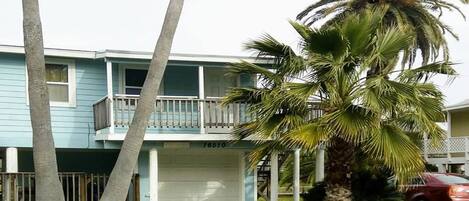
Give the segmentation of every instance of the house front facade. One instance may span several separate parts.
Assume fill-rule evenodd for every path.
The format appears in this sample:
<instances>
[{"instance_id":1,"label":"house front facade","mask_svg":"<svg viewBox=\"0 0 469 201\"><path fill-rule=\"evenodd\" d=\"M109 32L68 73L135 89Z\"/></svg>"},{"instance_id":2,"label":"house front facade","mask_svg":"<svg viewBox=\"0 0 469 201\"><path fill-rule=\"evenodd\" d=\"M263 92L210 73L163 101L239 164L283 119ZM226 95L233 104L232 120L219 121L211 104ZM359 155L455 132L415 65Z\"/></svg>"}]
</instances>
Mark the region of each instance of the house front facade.
<instances>
[{"instance_id":1,"label":"house front facade","mask_svg":"<svg viewBox=\"0 0 469 201\"><path fill-rule=\"evenodd\" d=\"M242 103L221 105L221 99L230 88L236 86L256 86L256 78L251 76L226 77L227 64L241 60L266 64L269 62L251 58L205 55L171 54L168 63L147 129L143 146L141 150L127 200L131 201L253 201L257 200L256 181L256 171L248 167L246 156L255 146L249 141L234 142L230 133L234 127L255 117L246 111L247 105ZM45 49L46 63L46 78L50 96L52 127L57 154L58 167L67 200L97 200L102 192L118 155L120 147L125 137L135 111L151 57L152 53L109 50L103 51L90 51L55 49ZM17 46L0 45L0 129L1 189L0 194L3 200L30 200L34 195L34 181L32 153L32 133L29 112L26 65L23 47ZM278 177L276 171L272 171L273 177Z\"/></svg>"},{"instance_id":2,"label":"house front facade","mask_svg":"<svg viewBox=\"0 0 469 201\"><path fill-rule=\"evenodd\" d=\"M424 139L423 150L425 158L429 164L437 165L439 172L447 172L460 173L469 175L469 100L465 100L465 101L452 105L446 107L445 110L447 119L446 124L446 133L447 135L441 143L433 143L431 139Z\"/></svg>"}]
</instances>

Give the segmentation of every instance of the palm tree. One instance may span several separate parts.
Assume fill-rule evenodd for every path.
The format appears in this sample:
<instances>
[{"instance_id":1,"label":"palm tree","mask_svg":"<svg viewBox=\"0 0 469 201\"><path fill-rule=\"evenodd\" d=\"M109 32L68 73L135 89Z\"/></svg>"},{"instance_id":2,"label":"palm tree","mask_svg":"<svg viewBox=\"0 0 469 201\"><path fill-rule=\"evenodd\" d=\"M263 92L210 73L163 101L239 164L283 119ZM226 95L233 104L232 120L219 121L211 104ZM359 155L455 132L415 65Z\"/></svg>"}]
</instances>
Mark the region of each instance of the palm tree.
<instances>
[{"instance_id":1,"label":"palm tree","mask_svg":"<svg viewBox=\"0 0 469 201\"><path fill-rule=\"evenodd\" d=\"M257 53L259 57L273 58L272 70L243 61L231 65L230 74L257 74L263 87L233 88L226 98L225 102L246 102L250 103L249 112L256 113L257 118L250 122L241 125L234 132L240 138L256 139L259 148L250 155L253 163L273 151L300 148L307 151L314 150L321 142L327 146L326 179L326 201L351 201L351 173L356 150L362 152L369 158L378 161L394 173L399 182L404 182L424 169L424 161L420 155L420 148L410 139L409 134L424 136L424 132L433 139L441 139L445 132L434 122L443 120L443 95L435 85L428 80L435 74L456 75L448 61L432 63L416 68L397 67L401 59L400 54L411 46L414 39L411 28L401 27L377 28L382 26L384 15L377 11L367 11L361 14L348 16L340 23L318 30L293 22L291 24L301 37L299 55L292 48L279 42L269 35L247 44L247 48ZM315 105L323 111L323 115L307 118ZM311 105L311 97L319 102ZM373 74L368 73L370 69L375 69ZM298 77L302 82L294 82Z\"/></svg>"},{"instance_id":2,"label":"palm tree","mask_svg":"<svg viewBox=\"0 0 469 201\"><path fill-rule=\"evenodd\" d=\"M464 19L465 17L461 10L454 4L444 0L320 0L309 6L297 15L297 19L304 21L307 25L311 25L325 18L326 26L342 20L346 16L368 9L382 8L384 13L383 23L384 27L398 26L407 28L410 34L414 36L412 41L409 46L404 52L404 62L413 63L419 51L425 65L429 60L434 60L443 52L444 59L448 60L449 56L449 52L447 43L444 34L448 33L458 40L458 37L449 26L440 20L444 10L451 11L458 11ZM467 3L467 0L462 1Z\"/></svg>"},{"instance_id":3,"label":"palm tree","mask_svg":"<svg viewBox=\"0 0 469 201\"><path fill-rule=\"evenodd\" d=\"M35 177L35 189L37 201L61 201L65 200L61 184L59 180L55 149L51 126L51 121L49 99L48 91L45 76L45 62L43 44L43 39L39 8L39 4L37 0L23 0L23 25L25 52L27 66L28 80L28 92L31 124L33 133L33 154Z\"/></svg>"}]
</instances>

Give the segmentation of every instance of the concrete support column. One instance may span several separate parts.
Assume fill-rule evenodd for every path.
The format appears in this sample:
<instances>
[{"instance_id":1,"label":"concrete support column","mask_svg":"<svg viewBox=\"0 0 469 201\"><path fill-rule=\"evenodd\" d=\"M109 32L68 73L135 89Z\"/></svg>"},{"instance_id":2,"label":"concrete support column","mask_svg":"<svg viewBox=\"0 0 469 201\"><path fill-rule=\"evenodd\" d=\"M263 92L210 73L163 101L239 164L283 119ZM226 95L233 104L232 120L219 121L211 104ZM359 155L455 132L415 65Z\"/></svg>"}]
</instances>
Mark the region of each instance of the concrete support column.
<instances>
[{"instance_id":1,"label":"concrete support column","mask_svg":"<svg viewBox=\"0 0 469 201\"><path fill-rule=\"evenodd\" d=\"M150 201L158 201L158 153L156 148L152 148L149 152L149 181Z\"/></svg>"},{"instance_id":2,"label":"concrete support column","mask_svg":"<svg viewBox=\"0 0 469 201\"><path fill-rule=\"evenodd\" d=\"M325 155L324 147L322 146L318 146L316 153L316 161L315 166L316 164L315 173L315 181L318 182L323 181L324 179L324 153Z\"/></svg>"},{"instance_id":3,"label":"concrete support column","mask_svg":"<svg viewBox=\"0 0 469 201\"><path fill-rule=\"evenodd\" d=\"M293 195L294 201L300 201L300 150L298 149L297 148L294 152L294 168L293 181Z\"/></svg>"},{"instance_id":4,"label":"concrete support column","mask_svg":"<svg viewBox=\"0 0 469 201\"><path fill-rule=\"evenodd\" d=\"M274 151L271 155L270 180L270 201L278 201L278 169L279 171L278 162L278 153Z\"/></svg>"},{"instance_id":5,"label":"concrete support column","mask_svg":"<svg viewBox=\"0 0 469 201\"><path fill-rule=\"evenodd\" d=\"M17 148L16 148L11 147L6 149L5 158L5 172L8 173L17 173L18 171L18 153ZM4 200L10 200L13 194L12 190L13 191L11 183L13 182L13 178L11 176L7 176L5 179L3 187L3 191Z\"/></svg>"},{"instance_id":6,"label":"concrete support column","mask_svg":"<svg viewBox=\"0 0 469 201\"><path fill-rule=\"evenodd\" d=\"M8 173L14 173L18 172L18 153L17 148L13 148L11 147L6 149L6 161L5 166L6 164L5 171Z\"/></svg>"}]
</instances>

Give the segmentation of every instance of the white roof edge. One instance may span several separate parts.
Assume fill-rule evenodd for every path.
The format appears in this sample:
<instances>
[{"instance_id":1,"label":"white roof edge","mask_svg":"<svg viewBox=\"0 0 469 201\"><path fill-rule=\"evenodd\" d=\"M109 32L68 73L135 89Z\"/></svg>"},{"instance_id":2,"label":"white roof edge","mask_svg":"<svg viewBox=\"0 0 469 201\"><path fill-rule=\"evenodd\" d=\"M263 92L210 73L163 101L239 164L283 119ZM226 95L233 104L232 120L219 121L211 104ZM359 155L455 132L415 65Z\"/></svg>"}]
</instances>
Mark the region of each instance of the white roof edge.
<instances>
[{"instance_id":1,"label":"white roof edge","mask_svg":"<svg viewBox=\"0 0 469 201\"><path fill-rule=\"evenodd\" d=\"M450 111L464 109L469 108L469 100L464 100L466 101L463 101L459 103L452 105L448 106L443 110L446 111Z\"/></svg>"},{"instance_id":2,"label":"white roof edge","mask_svg":"<svg viewBox=\"0 0 469 201\"><path fill-rule=\"evenodd\" d=\"M446 107L443 111L451 111L463 109L469 108L469 104L467 105L458 105Z\"/></svg>"},{"instance_id":3,"label":"white roof edge","mask_svg":"<svg viewBox=\"0 0 469 201\"><path fill-rule=\"evenodd\" d=\"M44 51L45 56L55 56L59 57L80 58L90 59L113 58L136 59L145 59L149 60L152 58L153 52L132 51L116 50L93 51L85 50L60 49L58 48L45 48ZM193 54L189 54L171 53L169 59L169 60L174 61L184 61L207 62L227 63L236 62L243 60L255 63L267 64L271 63L269 59L258 59L255 57L229 56L223 55L213 55ZM24 54L25 52L23 46L9 45L0 45L0 53L7 53Z\"/></svg>"}]
</instances>

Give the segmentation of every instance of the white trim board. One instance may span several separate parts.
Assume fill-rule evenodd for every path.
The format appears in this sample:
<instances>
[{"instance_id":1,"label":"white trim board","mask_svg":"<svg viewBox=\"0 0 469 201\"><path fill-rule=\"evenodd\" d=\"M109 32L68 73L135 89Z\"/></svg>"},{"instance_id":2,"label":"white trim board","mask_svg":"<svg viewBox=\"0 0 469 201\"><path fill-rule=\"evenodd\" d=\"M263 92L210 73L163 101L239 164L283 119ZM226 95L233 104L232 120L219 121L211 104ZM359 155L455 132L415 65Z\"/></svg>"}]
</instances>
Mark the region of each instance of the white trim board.
<instances>
[{"instance_id":1,"label":"white trim board","mask_svg":"<svg viewBox=\"0 0 469 201\"><path fill-rule=\"evenodd\" d=\"M235 138L230 134L153 134L147 133L144 138L144 141L221 141L234 140ZM97 133L95 137L95 140L118 141L122 141L125 139L126 133L104 134Z\"/></svg>"},{"instance_id":2,"label":"white trim board","mask_svg":"<svg viewBox=\"0 0 469 201\"><path fill-rule=\"evenodd\" d=\"M83 50L62 49L56 48L44 48L44 52L45 56L65 57L74 58L96 59L113 58L136 59L142 59L151 60L153 53L151 52L134 51L112 50L95 51ZM258 59L255 57L238 56L216 55L188 54L172 53L169 57L169 61L183 61L206 62L228 63L237 62L243 60L253 63L266 64L273 64L272 59ZM5 53L24 54L25 52L23 46L7 45L0 45L0 53Z\"/></svg>"}]
</instances>

